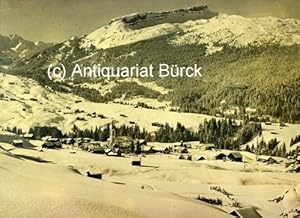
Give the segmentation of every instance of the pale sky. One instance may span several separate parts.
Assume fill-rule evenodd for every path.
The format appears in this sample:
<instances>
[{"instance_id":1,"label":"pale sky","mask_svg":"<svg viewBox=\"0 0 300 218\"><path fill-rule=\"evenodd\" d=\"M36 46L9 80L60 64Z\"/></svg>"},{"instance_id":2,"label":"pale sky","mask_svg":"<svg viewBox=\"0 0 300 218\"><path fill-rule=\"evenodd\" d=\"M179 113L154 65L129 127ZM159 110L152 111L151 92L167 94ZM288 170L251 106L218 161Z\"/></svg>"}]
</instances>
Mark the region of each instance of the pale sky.
<instances>
[{"instance_id":1,"label":"pale sky","mask_svg":"<svg viewBox=\"0 0 300 218\"><path fill-rule=\"evenodd\" d=\"M38 40L52 42L58 42L63 41L73 36L80 36L91 32L101 26L105 25L113 18L137 12L154 11L161 11L187 7L195 5L208 5L211 10L229 14L236 14L248 17L261 16L273 16L283 18L293 18L300 19L300 0L0 0L0 34L5 35L16 33L26 39L34 41Z\"/></svg>"}]
</instances>

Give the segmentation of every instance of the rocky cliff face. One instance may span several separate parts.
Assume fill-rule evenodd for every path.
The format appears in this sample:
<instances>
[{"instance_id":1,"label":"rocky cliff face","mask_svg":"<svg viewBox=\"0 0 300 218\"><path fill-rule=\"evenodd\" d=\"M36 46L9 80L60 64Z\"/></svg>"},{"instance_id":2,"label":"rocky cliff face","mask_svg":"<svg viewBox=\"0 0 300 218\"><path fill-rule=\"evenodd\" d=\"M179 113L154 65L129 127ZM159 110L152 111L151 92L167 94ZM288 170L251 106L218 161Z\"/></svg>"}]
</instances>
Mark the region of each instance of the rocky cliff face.
<instances>
[{"instance_id":1,"label":"rocky cliff face","mask_svg":"<svg viewBox=\"0 0 300 218\"><path fill-rule=\"evenodd\" d=\"M124 23L128 27L134 29L138 29L165 23L183 23L187 21L194 20L205 19L209 19L213 17L218 15L218 13L210 11L207 6L196 6L192 7L183 9L179 9L171 11L159 12L152 12L138 13L130 15L120 17L112 20L110 23L111 24L115 22L120 22Z\"/></svg>"}]
</instances>

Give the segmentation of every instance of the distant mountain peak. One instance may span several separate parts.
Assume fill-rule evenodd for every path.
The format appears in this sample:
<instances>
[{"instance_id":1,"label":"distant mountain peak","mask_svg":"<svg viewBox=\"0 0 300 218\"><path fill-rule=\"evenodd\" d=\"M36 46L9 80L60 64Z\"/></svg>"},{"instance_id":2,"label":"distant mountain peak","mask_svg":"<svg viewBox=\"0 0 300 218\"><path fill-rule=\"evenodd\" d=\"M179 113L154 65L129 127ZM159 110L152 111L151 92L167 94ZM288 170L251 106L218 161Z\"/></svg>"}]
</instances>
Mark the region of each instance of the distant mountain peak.
<instances>
[{"instance_id":1,"label":"distant mountain peak","mask_svg":"<svg viewBox=\"0 0 300 218\"><path fill-rule=\"evenodd\" d=\"M49 43L39 42L34 43L34 42L27 40L20 36L16 34L11 34L7 36L0 35L0 53L2 53L2 55L0 58L0 65L8 65L20 58L23 58L27 56L40 51L53 45Z\"/></svg>"},{"instance_id":2,"label":"distant mountain peak","mask_svg":"<svg viewBox=\"0 0 300 218\"><path fill-rule=\"evenodd\" d=\"M22 37L16 34L9 34L8 36L10 40L24 40Z\"/></svg>"}]
</instances>

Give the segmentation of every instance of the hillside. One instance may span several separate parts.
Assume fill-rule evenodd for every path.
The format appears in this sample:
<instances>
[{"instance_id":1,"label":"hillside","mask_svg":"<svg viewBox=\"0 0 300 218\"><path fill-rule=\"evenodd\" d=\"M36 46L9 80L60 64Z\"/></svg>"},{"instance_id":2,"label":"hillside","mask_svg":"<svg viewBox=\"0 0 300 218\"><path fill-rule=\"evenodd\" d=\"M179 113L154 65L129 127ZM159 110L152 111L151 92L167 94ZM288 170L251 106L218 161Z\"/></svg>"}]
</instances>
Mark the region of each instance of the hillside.
<instances>
[{"instance_id":1,"label":"hillside","mask_svg":"<svg viewBox=\"0 0 300 218\"><path fill-rule=\"evenodd\" d=\"M70 94L62 93L55 91L49 87L43 87L33 80L22 77L13 76L0 73L0 107L6 109L0 119L0 127L4 128L9 127L16 127L21 128L27 132L31 127L38 126L54 126L59 128L65 133L70 132L75 125L82 129L88 129L105 126L114 120L117 126L124 125L130 125L130 121L134 122L141 127L149 131L156 131L157 127L152 126L152 122L167 123L174 127L178 121L188 128L197 129L200 123L206 119L210 119L211 116L196 114L182 113L142 108L136 108L135 105L105 104L94 103ZM91 116L95 112L97 116ZM100 117L97 115L103 115L104 117Z\"/></svg>"},{"instance_id":2,"label":"hillside","mask_svg":"<svg viewBox=\"0 0 300 218\"><path fill-rule=\"evenodd\" d=\"M272 17L260 18L249 18L233 15L215 14L205 7L197 12L199 17L188 18L192 12L185 10L178 12L154 13L147 13L143 16L138 14L127 16L113 20L108 26L102 27L86 36L78 38L74 37L29 58L25 58L14 64L12 71L29 77L60 90L59 85L48 80L45 73L48 66L63 63L69 72L76 63L85 66L96 64L103 66L134 66L138 64L145 67L152 63L155 67L161 63L174 64L185 66L197 64L203 67L203 78L198 79L178 78L172 78L162 79L157 77L143 80L149 82L154 81L157 85L170 90L169 93L150 95L154 98L166 101L171 101L174 107L178 107L180 111L202 113L224 116L228 110L235 110L233 115L244 118L246 108L252 108L256 111L255 120L268 114L278 121L298 122L300 118L300 80L299 21L294 19L281 19ZM115 88L119 94L105 95L98 89L74 86L83 82L92 83L103 83L105 79L88 79L76 78L72 80L66 79L63 84L67 86L71 92L96 102L106 102L114 100L131 91L126 89L122 92L120 87L124 86L121 82ZM135 86L131 89L139 89L134 95L148 97L149 89L142 90L140 86ZM182 20L171 21L170 17L176 17L177 13L183 13L187 16ZM156 18L162 15L166 17L158 22ZM213 15L207 17L207 13Z\"/></svg>"},{"instance_id":3,"label":"hillside","mask_svg":"<svg viewBox=\"0 0 300 218\"><path fill-rule=\"evenodd\" d=\"M148 132L153 133L161 129L157 126L154 126L153 123L163 124L167 123L175 129L179 122L189 130L196 132L199 130L199 124L203 125L204 121L209 121L214 117L202 114L173 112L166 109L149 109L141 106L137 107L137 103L133 100L137 100L141 102L146 101L151 105L151 99L140 98L129 101L134 104L102 103L94 103L69 93L62 93L55 91L50 87L43 87L33 80L22 77L18 77L1 73L0 76L0 107L6 109L0 118L0 128L3 129L16 127L21 128L24 132L28 132L31 127L42 126L49 126L56 127L65 134L72 132L75 125L82 130L90 130L99 127L105 127L113 121L117 127L125 126L132 127L138 125L141 130L145 129ZM270 125L263 124L261 137L245 140L250 147L263 139L267 143L276 137L279 149L284 143L287 151L291 151L290 146L291 139L299 135L299 124L288 124L284 127L280 127L278 123ZM215 141L216 145L223 148L224 143ZM167 136L168 132L164 132Z\"/></svg>"}]
</instances>

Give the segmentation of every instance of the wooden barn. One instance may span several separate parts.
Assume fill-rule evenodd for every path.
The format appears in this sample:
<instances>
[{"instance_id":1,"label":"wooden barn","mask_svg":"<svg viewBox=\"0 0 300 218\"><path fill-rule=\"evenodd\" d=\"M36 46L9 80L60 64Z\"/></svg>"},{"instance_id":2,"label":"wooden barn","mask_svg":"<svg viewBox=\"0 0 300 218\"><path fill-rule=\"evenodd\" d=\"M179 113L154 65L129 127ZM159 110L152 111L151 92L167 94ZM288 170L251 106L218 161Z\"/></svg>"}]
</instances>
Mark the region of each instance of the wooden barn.
<instances>
[{"instance_id":1,"label":"wooden barn","mask_svg":"<svg viewBox=\"0 0 300 218\"><path fill-rule=\"evenodd\" d=\"M11 144L16 147L23 147L24 142L23 141L23 140L18 139L16 140L12 140Z\"/></svg>"},{"instance_id":2,"label":"wooden barn","mask_svg":"<svg viewBox=\"0 0 300 218\"><path fill-rule=\"evenodd\" d=\"M96 179L102 180L102 173L98 173L87 171L86 173L87 177L90 177Z\"/></svg>"},{"instance_id":3,"label":"wooden barn","mask_svg":"<svg viewBox=\"0 0 300 218\"><path fill-rule=\"evenodd\" d=\"M226 157L226 154L222 153L220 153L216 155L215 158L217 160L222 160L226 159L227 155Z\"/></svg>"},{"instance_id":4,"label":"wooden barn","mask_svg":"<svg viewBox=\"0 0 300 218\"><path fill-rule=\"evenodd\" d=\"M59 142L46 142L42 144L42 148L53 149L58 149L62 148L62 144Z\"/></svg>"},{"instance_id":5,"label":"wooden barn","mask_svg":"<svg viewBox=\"0 0 300 218\"><path fill-rule=\"evenodd\" d=\"M247 207L249 208L240 208L236 209L229 213L234 217L245 218L262 218L262 216L258 213L256 209L252 207Z\"/></svg>"},{"instance_id":6,"label":"wooden barn","mask_svg":"<svg viewBox=\"0 0 300 218\"><path fill-rule=\"evenodd\" d=\"M242 162L243 158L243 157L240 152L230 152L232 153L228 154L227 158L232 161L238 162Z\"/></svg>"},{"instance_id":7,"label":"wooden barn","mask_svg":"<svg viewBox=\"0 0 300 218\"><path fill-rule=\"evenodd\" d=\"M29 134L24 134L23 137L25 139L34 139L34 134L30 134L28 133Z\"/></svg>"},{"instance_id":8,"label":"wooden barn","mask_svg":"<svg viewBox=\"0 0 300 218\"><path fill-rule=\"evenodd\" d=\"M200 144L199 147L199 149L204 151L207 150L215 150L215 145L213 144Z\"/></svg>"}]
</instances>

